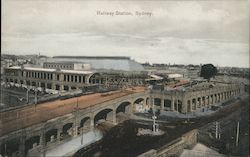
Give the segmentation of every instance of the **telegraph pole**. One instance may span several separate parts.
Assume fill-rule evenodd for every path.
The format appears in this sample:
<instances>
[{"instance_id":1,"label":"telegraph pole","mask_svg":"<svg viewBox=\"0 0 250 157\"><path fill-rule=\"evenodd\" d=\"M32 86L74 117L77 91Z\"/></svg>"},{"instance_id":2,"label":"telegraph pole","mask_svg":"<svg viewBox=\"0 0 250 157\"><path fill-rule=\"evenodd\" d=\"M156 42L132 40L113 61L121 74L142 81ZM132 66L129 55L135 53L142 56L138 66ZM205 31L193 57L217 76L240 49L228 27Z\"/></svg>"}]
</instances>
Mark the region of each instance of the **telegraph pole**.
<instances>
[{"instance_id":1,"label":"telegraph pole","mask_svg":"<svg viewBox=\"0 0 250 157\"><path fill-rule=\"evenodd\" d=\"M26 98L28 104L29 102L29 89L27 85L27 89Z\"/></svg>"},{"instance_id":2,"label":"telegraph pole","mask_svg":"<svg viewBox=\"0 0 250 157\"><path fill-rule=\"evenodd\" d=\"M46 139L45 128L46 130L45 125L42 132L42 136L44 136L42 138L43 142L42 140L43 153L43 157L46 157Z\"/></svg>"},{"instance_id":3,"label":"telegraph pole","mask_svg":"<svg viewBox=\"0 0 250 157\"><path fill-rule=\"evenodd\" d=\"M215 129L216 139L218 139L218 122L216 120L215 125L216 128Z\"/></svg>"},{"instance_id":4,"label":"telegraph pole","mask_svg":"<svg viewBox=\"0 0 250 157\"><path fill-rule=\"evenodd\" d=\"M236 139L236 148L238 146L239 140L239 122L238 120L237 126Z\"/></svg>"},{"instance_id":5,"label":"telegraph pole","mask_svg":"<svg viewBox=\"0 0 250 157\"><path fill-rule=\"evenodd\" d=\"M77 119L78 105L78 97L77 99L77 103L75 109L75 130L74 128L75 131L73 136L77 136L78 132L77 127Z\"/></svg>"},{"instance_id":6,"label":"telegraph pole","mask_svg":"<svg viewBox=\"0 0 250 157\"><path fill-rule=\"evenodd\" d=\"M7 151L6 142L5 145L5 156L3 157L6 157L6 149Z\"/></svg>"},{"instance_id":7,"label":"telegraph pole","mask_svg":"<svg viewBox=\"0 0 250 157\"><path fill-rule=\"evenodd\" d=\"M35 104L37 104L37 87L35 90Z\"/></svg>"}]
</instances>

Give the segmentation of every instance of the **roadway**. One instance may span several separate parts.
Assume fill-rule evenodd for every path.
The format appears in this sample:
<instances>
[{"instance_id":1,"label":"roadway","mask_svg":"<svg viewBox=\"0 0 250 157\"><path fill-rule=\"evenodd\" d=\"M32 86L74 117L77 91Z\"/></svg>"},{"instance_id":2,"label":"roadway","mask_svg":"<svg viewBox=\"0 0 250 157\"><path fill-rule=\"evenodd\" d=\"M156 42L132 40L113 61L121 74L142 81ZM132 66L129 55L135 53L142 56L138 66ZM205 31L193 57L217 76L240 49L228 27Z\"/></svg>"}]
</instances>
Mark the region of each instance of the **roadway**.
<instances>
[{"instance_id":1,"label":"roadway","mask_svg":"<svg viewBox=\"0 0 250 157\"><path fill-rule=\"evenodd\" d=\"M141 92L145 91L145 87L136 87L132 89L128 89L121 91L117 91L109 92L110 94L104 96L100 93L91 94L64 100L57 100L53 101L30 106L26 106L21 108L3 112L0 113L0 137L11 132L37 124L41 123L54 118L68 114L73 112L77 109L79 110L93 106L118 98L132 94ZM78 106L76 105L78 101Z\"/></svg>"}]
</instances>

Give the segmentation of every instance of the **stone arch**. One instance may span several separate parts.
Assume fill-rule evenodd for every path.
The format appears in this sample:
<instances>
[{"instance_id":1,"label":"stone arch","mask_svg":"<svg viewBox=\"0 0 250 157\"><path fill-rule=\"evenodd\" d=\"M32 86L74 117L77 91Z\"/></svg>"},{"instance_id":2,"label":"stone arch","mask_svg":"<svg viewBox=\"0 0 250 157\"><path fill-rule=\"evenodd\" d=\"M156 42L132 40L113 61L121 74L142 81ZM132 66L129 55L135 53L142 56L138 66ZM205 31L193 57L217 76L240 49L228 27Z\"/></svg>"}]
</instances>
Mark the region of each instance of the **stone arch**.
<instances>
[{"instance_id":1,"label":"stone arch","mask_svg":"<svg viewBox=\"0 0 250 157\"><path fill-rule=\"evenodd\" d=\"M64 124L62 128L62 131L61 136L65 137L66 136L72 136L73 135L72 130L74 124L72 123L74 122L70 122L65 124Z\"/></svg>"},{"instance_id":2,"label":"stone arch","mask_svg":"<svg viewBox=\"0 0 250 157\"><path fill-rule=\"evenodd\" d=\"M80 123L80 127L90 127L91 119L90 117L85 117L81 119Z\"/></svg>"},{"instance_id":3,"label":"stone arch","mask_svg":"<svg viewBox=\"0 0 250 157\"><path fill-rule=\"evenodd\" d=\"M134 102L133 104L137 103L137 104L143 101L144 101L145 98L137 98Z\"/></svg>"},{"instance_id":4,"label":"stone arch","mask_svg":"<svg viewBox=\"0 0 250 157\"><path fill-rule=\"evenodd\" d=\"M7 156L12 156L12 155L17 153L19 149L20 141L17 139L12 139L8 141L1 144L0 151L0 153L3 157L6 153Z\"/></svg>"},{"instance_id":5,"label":"stone arch","mask_svg":"<svg viewBox=\"0 0 250 157\"><path fill-rule=\"evenodd\" d=\"M83 132L85 130L89 130L91 127L91 118L89 117L85 117L81 119L80 124L78 128L78 133Z\"/></svg>"},{"instance_id":6,"label":"stone arch","mask_svg":"<svg viewBox=\"0 0 250 157\"><path fill-rule=\"evenodd\" d=\"M116 111L116 114L122 112L128 114L130 113L132 105L131 102L127 101L120 103L117 107L115 111Z\"/></svg>"},{"instance_id":7,"label":"stone arch","mask_svg":"<svg viewBox=\"0 0 250 157\"><path fill-rule=\"evenodd\" d=\"M145 110L145 106L144 102L145 98L137 98L133 103L133 110L136 111L140 111L138 112L143 111Z\"/></svg>"},{"instance_id":8,"label":"stone arch","mask_svg":"<svg viewBox=\"0 0 250 157\"><path fill-rule=\"evenodd\" d=\"M45 134L45 143L52 142L56 140L57 136L57 131L59 130L55 129L52 129L48 130Z\"/></svg>"},{"instance_id":9,"label":"stone arch","mask_svg":"<svg viewBox=\"0 0 250 157\"><path fill-rule=\"evenodd\" d=\"M28 151L34 147L34 146L39 145L40 140L40 136L38 134L37 136L33 136L26 140L25 143L25 155L27 155Z\"/></svg>"},{"instance_id":10,"label":"stone arch","mask_svg":"<svg viewBox=\"0 0 250 157\"><path fill-rule=\"evenodd\" d=\"M113 109L107 108L100 110L96 115L95 113L94 120L94 124L95 124L99 123L97 122L101 120L113 121L113 114L116 114L112 112L114 112Z\"/></svg>"}]
</instances>

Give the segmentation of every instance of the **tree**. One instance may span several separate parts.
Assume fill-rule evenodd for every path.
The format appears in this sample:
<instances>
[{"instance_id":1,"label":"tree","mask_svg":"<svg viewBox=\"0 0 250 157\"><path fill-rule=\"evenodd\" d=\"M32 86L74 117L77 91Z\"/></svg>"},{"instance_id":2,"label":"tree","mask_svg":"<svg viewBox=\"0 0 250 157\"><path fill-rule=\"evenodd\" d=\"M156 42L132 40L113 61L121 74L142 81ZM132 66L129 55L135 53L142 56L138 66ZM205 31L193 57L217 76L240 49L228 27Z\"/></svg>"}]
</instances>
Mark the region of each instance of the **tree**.
<instances>
[{"instance_id":1,"label":"tree","mask_svg":"<svg viewBox=\"0 0 250 157\"><path fill-rule=\"evenodd\" d=\"M202 64L200 76L204 78L205 79L209 79L210 81L210 78L214 77L217 73L217 68L212 64L204 64L203 66Z\"/></svg>"}]
</instances>

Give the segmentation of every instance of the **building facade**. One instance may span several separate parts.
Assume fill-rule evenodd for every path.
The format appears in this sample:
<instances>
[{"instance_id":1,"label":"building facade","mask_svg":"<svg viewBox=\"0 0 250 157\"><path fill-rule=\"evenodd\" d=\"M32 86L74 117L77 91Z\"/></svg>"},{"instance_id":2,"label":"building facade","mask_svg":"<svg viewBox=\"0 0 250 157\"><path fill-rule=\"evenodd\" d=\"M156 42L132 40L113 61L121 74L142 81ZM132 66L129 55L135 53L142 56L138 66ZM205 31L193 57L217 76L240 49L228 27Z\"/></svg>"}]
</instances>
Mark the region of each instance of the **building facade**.
<instances>
[{"instance_id":1,"label":"building facade","mask_svg":"<svg viewBox=\"0 0 250 157\"><path fill-rule=\"evenodd\" d=\"M200 108L207 108L217 104L218 103L220 103L228 101L228 100L238 96L243 92L240 85L236 84L217 83L216 85L208 84L210 83L203 83L198 85L198 87L193 87L176 89L168 90L160 90L154 89L150 91L150 96L151 100L152 108L158 109L164 111L173 111L183 113L189 113L195 111Z\"/></svg>"},{"instance_id":2,"label":"building facade","mask_svg":"<svg viewBox=\"0 0 250 157\"><path fill-rule=\"evenodd\" d=\"M4 76L3 80L7 83L36 87L39 89L44 90L49 89L61 91L67 91L71 90L78 89L85 87L101 85L108 87L114 87L121 88L131 86L140 86L145 84L145 78L148 76L144 73L126 72L106 72L86 71L58 69L39 68L29 67L22 67L17 66L5 68Z\"/></svg>"}]
</instances>

